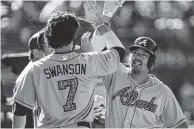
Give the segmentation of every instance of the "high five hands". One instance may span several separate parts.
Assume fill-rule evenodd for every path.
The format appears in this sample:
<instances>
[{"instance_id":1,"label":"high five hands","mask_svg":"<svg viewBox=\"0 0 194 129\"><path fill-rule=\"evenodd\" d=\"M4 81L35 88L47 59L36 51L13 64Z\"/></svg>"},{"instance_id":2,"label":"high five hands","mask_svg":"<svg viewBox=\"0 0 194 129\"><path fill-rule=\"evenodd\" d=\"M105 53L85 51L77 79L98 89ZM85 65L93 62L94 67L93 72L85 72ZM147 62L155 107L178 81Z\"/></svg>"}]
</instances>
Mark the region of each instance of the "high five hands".
<instances>
[{"instance_id":1,"label":"high five hands","mask_svg":"<svg viewBox=\"0 0 194 129\"><path fill-rule=\"evenodd\" d=\"M93 24L99 20L101 17L104 21L106 19L103 19L105 15L106 16L110 18L112 18L113 14L116 12L119 7L123 7L122 6L125 1L126 0L115 0L109 1L111 0L105 0L103 10L102 12L101 9L95 0L84 0L83 3L84 10L85 12L85 16L84 18L80 17L77 18L80 20L82 20Z\"/></svg>"}]
</instances>

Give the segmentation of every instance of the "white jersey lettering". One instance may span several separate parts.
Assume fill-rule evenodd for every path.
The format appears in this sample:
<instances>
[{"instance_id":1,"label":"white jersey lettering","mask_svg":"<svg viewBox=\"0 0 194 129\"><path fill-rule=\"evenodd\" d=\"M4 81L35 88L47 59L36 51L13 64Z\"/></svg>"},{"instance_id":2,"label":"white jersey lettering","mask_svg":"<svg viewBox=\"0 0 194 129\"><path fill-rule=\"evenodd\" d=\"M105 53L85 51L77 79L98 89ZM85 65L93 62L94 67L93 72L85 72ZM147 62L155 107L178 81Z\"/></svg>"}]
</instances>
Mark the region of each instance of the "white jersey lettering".
<instances>
[{"instance_id":1,"label":"white jersey lettering","mask_svg":"<svg viewBox=\"0 0 194 129\"><path fill-rule=\"evenodd\" d=\"M81 74L85 75L86 73L86 64L60 64L62 65L57 65L49 67L50 68L45 68L44 71L46 78L49 79L53 77L64 75L73 74Z\"/></svg>"}]
</instances>

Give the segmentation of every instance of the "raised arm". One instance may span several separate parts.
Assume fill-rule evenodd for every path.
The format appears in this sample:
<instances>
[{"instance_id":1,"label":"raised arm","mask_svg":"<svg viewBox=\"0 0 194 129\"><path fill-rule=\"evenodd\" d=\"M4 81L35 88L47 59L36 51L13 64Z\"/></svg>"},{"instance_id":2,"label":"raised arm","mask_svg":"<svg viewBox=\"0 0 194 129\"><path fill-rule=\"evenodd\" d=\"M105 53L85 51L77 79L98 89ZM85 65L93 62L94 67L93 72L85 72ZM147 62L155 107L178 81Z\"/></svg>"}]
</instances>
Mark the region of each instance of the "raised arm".
<instances>
[{"instance_id":1,"label":"raised arm","mask_svg":"<svg viewBox=\"0 0 194 129\"><path fill-rule=\"evenodd\" d=\"M105 42L103 42L107 49L111 49L112 48L117 50L119 54L119 55L121 59L125 52L125 48L124 47L118 38L114 33L114 32L110 30L110 29L104 22L103 17L105 17L106 16L102 15L100 10L96 2L97 1L87 1L83 3L85 4L84 5L85 13L87 19L92 25L95 29L95 31L94 35L97 35L97 33L99 33L99 37ZM104 48L101 42L98 41L101 41L97 39L98 40L92 40L93 42L97 41L99 42L97 43L96 44L95 42L96 46L100 46L101 48L99 49L96 47L93 47L93 49L98 49L98 51L101 51L101 49L103 50ZM109 1L105 1L105 6L106 5L106 3ZM105 7L107 8L108 7L104 6ZM92 37L95 38L94 36Z\"/></svg>"},{"instance_id":2,"label":"raised arm","mask_svg":"<svg viewBox=\"0 0 194 129\"><path fill-rule=\"evenodd\" d=\"M103 13L101 15L99 10L98 15L101 19L94 21L91 20L91 15L90 15L93 10L89 7L88 8L88 4L84 3L85 12L86 16L86 20L87 18L89 23L90 22L93 26L95 28L95 32L94 32L92 37L89 43L82 43L82 47L86 52L91 51L96 51L98 52L112 48L116 49L118 51L121 61L124 57L125 53L125 48L117 37L110 29L108 25L113 15L119 7L121 7L124 2L124 0L109 1L107 0L104 3ZM83 38L87 38L86 34L85 34L81 37ZM105 32L106 34L108 31L108 34L104 36ZM96 3L96 5L98 9L98 5ZM106 24L106 25L104 24L105 22ZM83 48L84 46L86 48ZM83 45L86 44L88 45ZM88 9L89 8L91 9ZM89 46L91 47L88 47Z\"/></svg>"}]
</instances>

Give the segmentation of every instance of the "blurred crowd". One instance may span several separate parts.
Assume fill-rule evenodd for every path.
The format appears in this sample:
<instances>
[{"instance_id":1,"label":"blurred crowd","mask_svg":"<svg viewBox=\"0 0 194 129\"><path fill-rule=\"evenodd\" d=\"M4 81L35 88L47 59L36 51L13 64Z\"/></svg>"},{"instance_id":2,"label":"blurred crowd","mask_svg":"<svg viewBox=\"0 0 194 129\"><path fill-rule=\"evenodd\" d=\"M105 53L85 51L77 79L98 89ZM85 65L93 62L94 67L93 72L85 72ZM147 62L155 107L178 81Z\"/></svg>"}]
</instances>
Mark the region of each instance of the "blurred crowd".
<instances>
[{"instance_id":1,"label":"blurred crowd","mask_svg":"<svg viewBox=\"0 0 194 129\"><path fill-rule=\"evenodd\" d=\"M139 36L148 36L155 40L159 46L159 50L156 68L153 72L165 83L171 88L180 103L183 110L188 119L189 124L194 124L194 82L193 78L194 68L194 7L194 1L126 1L123 6L114 15L111 21L111 26L113 30L126 47L132 44L135 39ZM45 1L36 1L11 0L7 1L1 1L1 54L26 52L28 51L27 44L29 39L34 33L43 28L50 14L56 10L65 10L73 12L80 17L84 17L84 12L82 4L82 1L74 1L76 0L68 1L55 0ZM5 64L1 64L1 87L5 93L1 93L1 103L7 103L7 98L11 96L15 80L19 73L17 72L13 72L13 68ZM83 33L89 30L93 32L93 29L87 22L81 21L81 27L77 35L77 40L76 44L80 46L80 41L79 39ZM9 106L1 109L1 122L6 123L5 118L11 117ZM129 50L127 53L123 61L127 66ZM98 4L102 6L104 1L98 1ZM5 127L10 124L3 124Z\"/></svg>"}]
</instances>

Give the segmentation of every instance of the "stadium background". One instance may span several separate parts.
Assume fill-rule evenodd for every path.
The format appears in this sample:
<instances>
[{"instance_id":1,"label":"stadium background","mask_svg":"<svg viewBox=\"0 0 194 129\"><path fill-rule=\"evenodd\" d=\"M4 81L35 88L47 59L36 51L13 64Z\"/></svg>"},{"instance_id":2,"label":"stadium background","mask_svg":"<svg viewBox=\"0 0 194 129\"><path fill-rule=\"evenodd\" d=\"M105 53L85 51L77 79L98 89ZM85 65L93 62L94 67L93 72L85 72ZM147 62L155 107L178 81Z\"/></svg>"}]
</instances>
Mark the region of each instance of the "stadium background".
<instances>
[{"instance_id":1,"label":"stadium background","mask_svg":"<svg viewBox=\"0 0 194 129\"><path fill-rule=\"evenodd\" d=\"M194 1L126 1L122 8L120 8L114 15L111 21L111 25L113 30L122 42L126 48L133 43L134 40L139 36L148 36L154 39L157 43L159 47L159 50L157 62L155 69L153 73L172 89L182 108L190 126L194 125L194 68ZM14 84L17 77L24 67L28 62L28 49L27 44L29 39L34 33L43 28L48 17L53 10L65 10L74 12L79 16L84 16L84 13L82 5L82 1L53 1L27 1L17 0L1 1L1 69L1 128L11 128L11 119L12 115L11 110L11 106L9 102ZM77 40L76 44L80 46L80 38L84 32L89 30L93 32L93 28L87 23L82 21L81 26L77 35ZM100 81L97 86L97 94L104 96L104 89ZM123 62L127 66L129 53L128 49ZM103 1L99 2L99 4L103 6ZM81 52L81 49L76 52Z\"/></svg>"}]
</instances>

